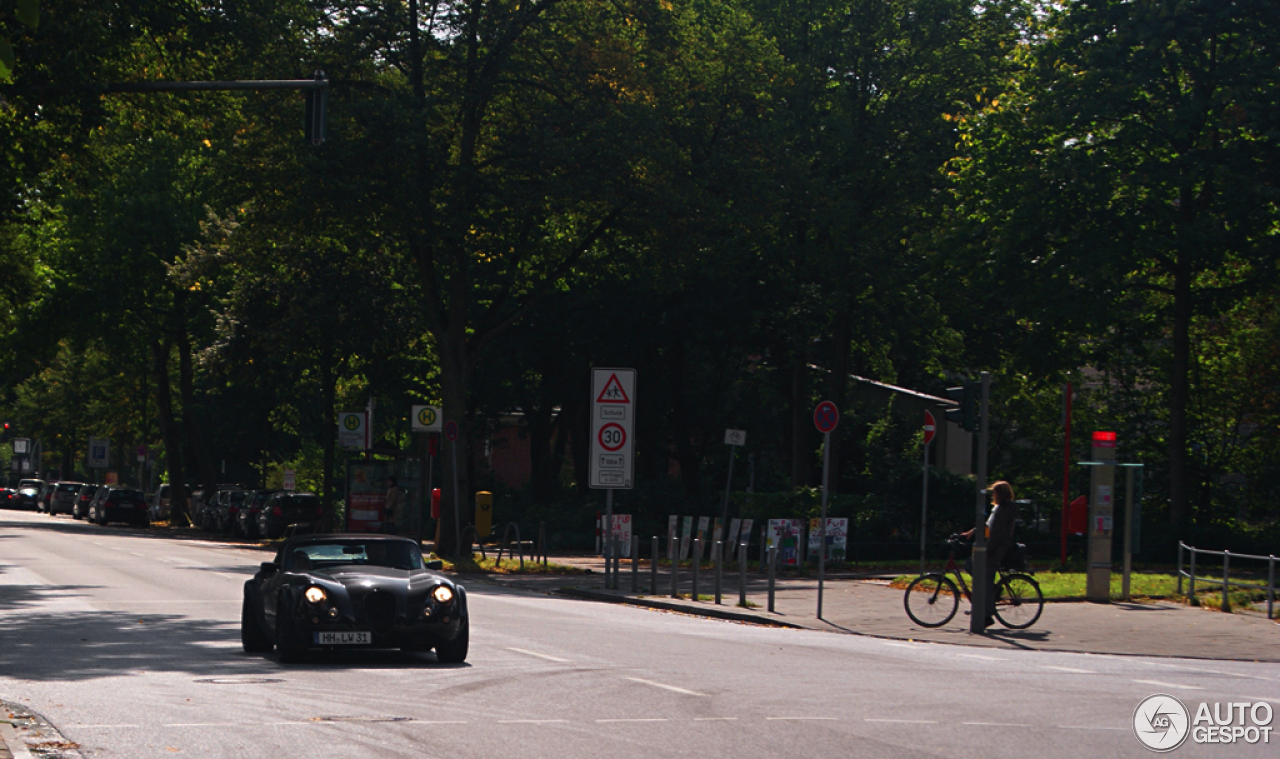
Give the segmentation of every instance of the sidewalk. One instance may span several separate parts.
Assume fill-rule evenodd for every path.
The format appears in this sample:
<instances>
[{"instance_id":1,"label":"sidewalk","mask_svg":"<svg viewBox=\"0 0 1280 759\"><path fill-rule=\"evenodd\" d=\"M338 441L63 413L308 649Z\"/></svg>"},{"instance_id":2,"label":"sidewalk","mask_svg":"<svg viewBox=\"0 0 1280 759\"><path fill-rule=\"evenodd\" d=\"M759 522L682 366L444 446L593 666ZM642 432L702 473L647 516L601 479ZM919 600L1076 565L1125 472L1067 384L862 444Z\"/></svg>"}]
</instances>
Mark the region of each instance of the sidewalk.
<instances>
[{"instance_id":1,"label":"sidewalk","mask_svg":"<svg viewBox=\"0 0 1280 759\"><path fill-rule=\"evenodd\" d=\"M1267 620L1263 614L1246 612L1230 614L1170 602L1126 603L1048 602L1040 619L1028 630L1010 630L994 624L985 634L969 634L968 603L962 599L957 615L944 627L933 629L916 626L905 613L902 590L890 588L887 577L828 576L824 584L822 620L817 619L817 577L779 577L776 583L775 613L766 612L767 581L759 575L748 575L747 600L759 608L738 608L739 574L726 571L722 587L722 603L671 598L669 571L660 567L657 594L651 594L649 566L643 563L637 575L639 593L632 593L631 563L623 559L617 591L604 589L603 561L595 557L553 557L550 562L590 570L590 574L538 575L473 575L464 579L597 601L629 604L716 618L796 628L906 640L947 643L979 647L1186 658L1280 662L1280 622ZM704 568L700 573L699 596L714 596L714 572ZM680 572L680 593L691 593L691 571L686 567Z\"/></svg>"}]
</instances>

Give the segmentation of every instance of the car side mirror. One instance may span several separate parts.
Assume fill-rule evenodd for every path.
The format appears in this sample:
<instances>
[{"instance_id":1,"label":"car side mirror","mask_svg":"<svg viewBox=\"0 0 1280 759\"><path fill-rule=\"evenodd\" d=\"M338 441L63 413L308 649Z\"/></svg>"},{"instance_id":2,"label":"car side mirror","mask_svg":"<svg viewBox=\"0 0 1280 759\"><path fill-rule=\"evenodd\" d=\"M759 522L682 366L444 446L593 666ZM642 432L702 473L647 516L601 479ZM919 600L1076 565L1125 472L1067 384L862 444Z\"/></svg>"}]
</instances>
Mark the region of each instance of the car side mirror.
<instances>
[{"instance_id":1,"label":"car side mirror","mask_svg":"<svg viewBox=\"0 0 1280 759\"><path fill-rule=\"evenodd\" d=\"M260 565L260 572L265 575L270 575L275 573L279 570L279 566L274 562L262 562Z\"/></svg>"},{"instance_id":2,"label":"car side mirror","mask_svg":"<svg viewBox=\"0 0 1280 759\"><path fill-rule=\"evenodd\" d=\"M443 570L443 561L438 559L435 560L430 560L426 562L426 568L430 570Z\"/></svg>"}]
</instances>

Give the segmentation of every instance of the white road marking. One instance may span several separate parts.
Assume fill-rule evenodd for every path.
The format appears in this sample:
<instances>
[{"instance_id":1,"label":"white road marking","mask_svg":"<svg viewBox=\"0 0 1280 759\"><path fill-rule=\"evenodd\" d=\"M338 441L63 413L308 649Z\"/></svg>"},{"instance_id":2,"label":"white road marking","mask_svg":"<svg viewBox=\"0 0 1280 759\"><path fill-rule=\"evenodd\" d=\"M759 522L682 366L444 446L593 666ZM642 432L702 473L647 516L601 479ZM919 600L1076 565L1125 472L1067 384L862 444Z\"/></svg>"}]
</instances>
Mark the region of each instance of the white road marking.
<instances>
[{"instance_id":1,"label":"white road marking","mask_svg":"<svg viewBox=\"0 0 1280 759\"><path fill-rule=\"evenodd\" d=\"M969 654L959 653L955 655L959 657L978 659L989 661L1007 661L1006 659L998 657L993 657L976 654Z\"/></svg>"},{"instance_id":2,"label":"white road marking","mask_svg":"<svg viewBox=\"0 0 1280 759\"><path fill-rule=\"evenodd\" d=\"M544 720L532 719L516 719L514 720L498 720L498 724L537 724L560 723L568 722L566 720L558 719L548 719Z\"/></svg>"},{"instance_id":3,"label":"white road marking","mask_svg":"<svg viewBox=\"0 0 1280 759\"><path fill-rule=\"evenodd\" d=\"M974 726L1012 727L1032 727L1032 725L1023 723L1003 723L981 722L962 722L961 725Z\"/></svg>"},{"instance_id":4,"label":"white road marking","mask_svg":"<svg viewBox=\"0 0 1280 759\"><path fill-rule=\"evenodd\" d=\"M894 647L909 648L916 648L916 645L911 643L894 642L886 641L881 641L882 645Z\"/></svg>"},{"instance_id":5,"label":"white road marking","mask_svg":"<svg viewBox=\"0 0 1280 759\"><path fill-rule=\"evenodd\" d=\"M1116 727L1082 726L1065 725L1058 725L1057 728L1060 729L1087 730L1128 730L1132 728Z\"/></svg>"},{"instance_id":6,"label":"white road marking","mask_svg":"<svg viewBox=\"0 0 1280 759\"><path fill-rule=\"evenodd\" d=\"M888 718L865 718L864 722L889 723L920 724L937 724L937 721L929 720L890 719Z\"/></svg>"},{"instance_id":7,"label":"white road marking","mask_svg":"<svg viewBox=\"0 0 1280 759\"><path fill-rule=\"evenodd\" d=\"M629 677L624 679L687 695L698 696L707 696L708 694L701 693L694 691L674 686L639 678Z\"/></svg>"},{"instance_id":8,"label":"white road marking","mask_svg":"<svg viewBox=\"0 0 1280 759\"><path fill-rule=\"evenodd\" d=\"M1205 690L1202 687L1171 683L1162 681L1152 680L1140 680L1136 679L1131 682L1143 684L1175 689L1196 690Z\"/></svg>"},{"instance_id":9,"label":"white road marking","mask_svg":"<svg viewBox=\"0 0 1280 759\"><path fill-rule=\"evenodd\" d=\"M569 660L540 653L520 648L508 647L508 650L551 661L563 663L568 662Z\"/></svg>"},{"instance_id":10,"label":"white road marking","mask_svg":"<svg viewBox=\"0 0 1280 759\"><path fill-rule=\"evenodd\" d=\"M1086 674L1096 674L1096 671L1074 668L1049 665L1040 665L1041 668L1071 673Z\"/></svg>"}]
</instances>

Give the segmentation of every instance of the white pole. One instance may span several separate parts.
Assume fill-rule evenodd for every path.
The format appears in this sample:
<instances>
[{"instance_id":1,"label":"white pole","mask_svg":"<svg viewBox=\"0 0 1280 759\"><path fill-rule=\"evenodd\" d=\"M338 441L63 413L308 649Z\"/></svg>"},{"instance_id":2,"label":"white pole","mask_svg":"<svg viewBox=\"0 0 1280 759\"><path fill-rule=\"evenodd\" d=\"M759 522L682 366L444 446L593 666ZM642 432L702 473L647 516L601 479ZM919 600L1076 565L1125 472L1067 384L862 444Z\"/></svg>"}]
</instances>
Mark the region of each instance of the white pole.
<instances>
[{"instance_id":1,"label":"white pole","mask_svg":"<svg viewBox=\"0 0 1280 759\"><path fill-rule=\"evenodd\" d=\"M819 528L819 579L817 609L817 618L822 620L825 571L827 510L829 486L829 474L830 442L831 436L830 432L824 432L823 484L820 523Z\"/></svg>"},{"instance_id":2,"label":"white pole","mask_svg":"<svg viewBox=\"0 0 1280 759\"><path fill-rule=\"evenodd\" d=\"M922 496L922 513L920 533L920 574L925 574L926 550L927 516L928 480L929 454L929 443L926 442L923 447L924 449Z\"/></svg>"}]
</instances>

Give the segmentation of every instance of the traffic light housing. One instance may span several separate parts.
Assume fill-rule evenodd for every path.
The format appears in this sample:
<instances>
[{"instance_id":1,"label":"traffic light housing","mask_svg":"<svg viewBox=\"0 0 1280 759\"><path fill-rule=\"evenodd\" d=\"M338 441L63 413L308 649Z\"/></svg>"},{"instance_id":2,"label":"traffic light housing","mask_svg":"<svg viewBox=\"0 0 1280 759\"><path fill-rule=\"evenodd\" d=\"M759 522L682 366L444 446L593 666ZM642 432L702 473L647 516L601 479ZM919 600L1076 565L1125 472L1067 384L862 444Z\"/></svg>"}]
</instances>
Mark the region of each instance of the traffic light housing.
<instances>
[{"instance_id":1,"label":"traffic light housing","mask_svg":"<svg viewBox=\"0 0 1280 759\"><path fill-rule=\"evenodd\" d=\"M957 424L967 431L972 432L977 428L979 412L979 395L981 391L981 383L977 381L965 381L963 386L947 388L946 393L947 397L958 404L957 408L945 410L945 415L948 420Z\"/></svg>"},{"instance_id":2,"label":"traffic light housing","mask_svg":"<svg viewBox=\"0 0 1280 759\"><path fill-rule=\"evenodd\" d=\"M316 88L307 90L306 97L306 108L304 118L304 130L306 139L314 146L319 146L324 142L326 135L326 120L328 85L328 80L323 71L317 70L314 76L316 82L321 84Z\"/></svg>"}]
</instances>

